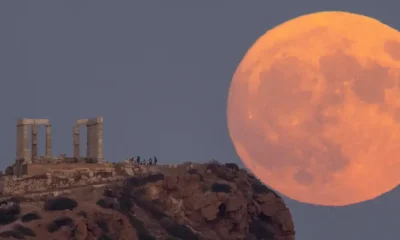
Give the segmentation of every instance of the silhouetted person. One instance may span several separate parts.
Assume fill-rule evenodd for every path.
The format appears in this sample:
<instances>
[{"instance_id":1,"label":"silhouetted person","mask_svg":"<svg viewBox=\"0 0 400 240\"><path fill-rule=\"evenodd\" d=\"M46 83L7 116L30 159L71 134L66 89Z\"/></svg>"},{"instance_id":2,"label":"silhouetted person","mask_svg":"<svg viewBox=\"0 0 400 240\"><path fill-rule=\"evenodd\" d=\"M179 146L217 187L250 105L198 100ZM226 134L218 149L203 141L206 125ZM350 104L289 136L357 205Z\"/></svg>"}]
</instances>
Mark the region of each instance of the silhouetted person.
<instances>
[{"instance_id":1,"label":"silhouetted person","mask_svg":"<svg viewBox=\"0 0 400 240\"><path fill-rule=\"evenodd\" d=\"M149 165L153 165L152 164L153 161L151 157L149 160Z\"/></svg>"},{"instance_id":2,"label":"silhouetted person","mask_svg":"<svg viewBox=\"0 0 400 240\"><path fill-rule=\"evenodd\" d=\"M154 157L154 165L156 165L158 160L156 159L158 158Z\"/></svg>"},{"instance_id":3,"label":"silhouetted person","mask_svg":"<svg viewBox=\"0 0 400 240\"><path fill-rule=\"evenodd\" d=\"M139 155L136 159L137 164L140 165L140 157Z\"/></svg>"}]
</instances>

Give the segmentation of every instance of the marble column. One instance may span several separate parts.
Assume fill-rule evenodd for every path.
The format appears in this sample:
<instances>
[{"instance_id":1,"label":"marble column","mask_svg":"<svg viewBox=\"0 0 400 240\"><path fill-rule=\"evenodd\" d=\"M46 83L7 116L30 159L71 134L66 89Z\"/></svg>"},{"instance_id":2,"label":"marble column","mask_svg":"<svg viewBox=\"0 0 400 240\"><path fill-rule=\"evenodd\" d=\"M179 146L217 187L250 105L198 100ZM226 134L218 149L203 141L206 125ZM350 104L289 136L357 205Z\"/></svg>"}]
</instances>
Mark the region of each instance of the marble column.
<instances>
[{"instance_id":1,"label":"marble column","mask_svg":"<svg viewBox=\"0 0 400 240\"><path fill-rule=\"evenodd\" d=\"M92 161L93 157L92 150L93 152L92 146L93 148L92 144L94 129L94 125L90 123L86 125L87 136L86 143L87 147L86 148L86 158L90 161Z\"/></svg>"},{"instance_id":2,"label":"marble column","mask_svg":"<svg viewBox=\"0 0 400 240\"><path fill-rule=\"evenodd\" d=\"M96 157L97 162L101 163L104 162L103 143L103 123L101 120L96 126L96 137L97 141Z\"/></svg>"},{"instance_id":3,"label":"marble column","mask_svg":"<svg viewBox=\"0 0 400 240\"><path fill-rule=\"evenodd\" d=\"M37 145L38 141L37 137L38 129L38 125L36 124L32 124L31 127L31 159L33 160L37 158L38 156L38 147Z\"/></svg>"},{"instance_id":4,"label":"marble column","mask_svg":"<svg viewBox=\"0 0 400 240\"><path fill-rule=\"evenodd\" d=\"M52 137L51 126L52 125L49 124L45 125L46 129L46 140L45 145L46 143L45 150L45 155L47 158L51 158L52 156Z\"/></svg>"},{"instance_id":5,"label":"marble column","mask_svg":"<svg viewBox=\"0 0 400 240\"><path fill-rule=\"evenodd\" d=\"M23 143L23 125L21 124L17 124L16 127L16 159L17 161L22 159L24 158Z\"/></svg>"},{"instance_id":6,"label":"marble column","mask_svg":"<svg viewBox=\"0 0 400 240\"><path fill-rule=\"evenodd\" d=\"M74 158L80 158L80 148L79 129L79 125L74 125L73 130L73 146L74 154Z\"/></svg>"},{"instance_id":7,"label":"marble column","mask_svg":"<svg viewBox=\"0 0 400 240\"><path fill-rule=\"evenodd\" d=\"M28 129L29 125L25 124L24 124L20 127L22 128L21 132L22 131L21 137L22 143L22 147L23 157L24 161L30 163L31 161L31 157L29 147L29 142Z\"/></svg>"}]
</instances>

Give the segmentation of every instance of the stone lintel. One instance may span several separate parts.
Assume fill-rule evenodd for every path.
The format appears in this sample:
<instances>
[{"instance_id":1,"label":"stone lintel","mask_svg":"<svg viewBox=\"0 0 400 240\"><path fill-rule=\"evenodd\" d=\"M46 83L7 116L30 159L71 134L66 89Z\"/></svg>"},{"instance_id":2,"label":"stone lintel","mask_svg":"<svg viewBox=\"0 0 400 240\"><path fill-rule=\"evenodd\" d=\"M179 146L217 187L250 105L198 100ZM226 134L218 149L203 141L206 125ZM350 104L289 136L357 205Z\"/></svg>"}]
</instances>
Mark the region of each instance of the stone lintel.
<instances>
[{"instance_id":1,"label":"stone lintel","mask_svg":"<svg viewBox=\"0 0 400 240\"><path fill-rule=\"evenodd\" d=\"M103 123L103 117L101 116L99 117L93 118L81 119L77 120L74 126L87 125L85 126L95 125L101 123Z\"/></svg>"},{"instance_id":2,"label":"stone lintel","mask_svg":"<svg viewBox=\"0 0 400 240\"><path fill-rule=\"evenodd\" d=\"M17 121L17 125L49 125L50 123L48 119L31 119L23 118L18 120Z\"/></svg>"},{"instance_id":3,"label":"stone lintel","mask_svg":"<svg viewBox=\"0 0 400 240\"><path fill-rule=\"evenodd\" d=\"M94 125L103 123L103 118L104 117L100 116L99 117L88 119L87 125Z\"/></svg>"},{"instance_id":4,"label":"stone lintel","mask_svg":"<svg viewBox=\"0 0 400 240\"><path fill-rule=\"evenodd\" d=\"M75 125L79 125L77 126L82 125L86 125L89 120L90 119L80 119L78 120L77 120Z\"/></svg>"}]
</instances>

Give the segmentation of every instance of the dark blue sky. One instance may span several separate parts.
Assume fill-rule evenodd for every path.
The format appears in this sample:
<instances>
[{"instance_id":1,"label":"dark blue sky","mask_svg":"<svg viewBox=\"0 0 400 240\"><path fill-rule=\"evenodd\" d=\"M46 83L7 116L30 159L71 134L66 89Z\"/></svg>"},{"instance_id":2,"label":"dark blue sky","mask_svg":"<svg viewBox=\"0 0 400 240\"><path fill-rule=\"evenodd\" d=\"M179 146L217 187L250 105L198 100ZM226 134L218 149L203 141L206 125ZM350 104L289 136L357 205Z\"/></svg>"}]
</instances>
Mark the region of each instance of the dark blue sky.
<instances>
[{"instance_id":1,"label":"dark blue sky","mask_svg":"<svg viewBox=\"0 0 400 240\"><path fill-rule=\"evenodd\" d=\"M53 125L53 154L72 153L72 126L76 119L104 115L104 133L105 155L107 160L117 161L133 155L158 156L160 162L205 161L212 158L240 163L228 135L226 123L226 105L227 93L233 72L247 50L260 35L277 24L303 14L324 10L344 10L371 16L395 28L400 29L399 4L394 1L336 0L332 1L317 0L311 1L185 1L181 0L157 1L83 1L38 1L1 0L0 5L0 107L2 111L0 123L2 153L1 168L11 163L15 157L15 122L17 118L49 118ZM312 206L284 198L292 212L297 232L297 240L356 240L397 239L400 191L396 190L385 196L366 203L340 208ZM39 131L39 154L44 154L44 128Z\"/></svg>"}]
</instances>

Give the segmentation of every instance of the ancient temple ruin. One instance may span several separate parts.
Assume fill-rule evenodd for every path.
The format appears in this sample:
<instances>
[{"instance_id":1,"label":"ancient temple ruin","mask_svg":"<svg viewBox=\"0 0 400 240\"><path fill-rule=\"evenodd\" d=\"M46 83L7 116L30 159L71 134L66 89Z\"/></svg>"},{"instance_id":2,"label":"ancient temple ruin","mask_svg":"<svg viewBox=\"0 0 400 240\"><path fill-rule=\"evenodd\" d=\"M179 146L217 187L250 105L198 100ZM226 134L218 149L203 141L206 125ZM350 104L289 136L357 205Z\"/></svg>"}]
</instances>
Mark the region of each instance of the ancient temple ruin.
<instances>
[{"instance_id":1,"label":"ancient temple ruin","mask_svg":"<svg viewBox=\"0 0 400 240\"><path fill-rule=\"evenodd\" d=\"M53 168L56 166L51 163L75 164L91 164L95 163L100 164L104 164L103 145L103 117L95 117L97 118L83 119L78 120L73 126L73 157L62 155L56 157L52 156L52 133L50 121L47 119L29 119L25 118L17 120L16 145L16 160L14 164L8 168L8 174L16 175L18 176L36 174L40 172L46 171L47 168ZM46 128L45 156L38 156L38 126L43 124ZM84 125L87 129L87 133L86 156L82 157L80 155L80 127ZM31 142L29 145L29 129L31 136Z\"/></svg>"},{"instance_id":2,"label":"ancient temple ruin","mask_svg":"<svg viewBox=\"0 0 400 240\"><path fill-rule=\"evenodd\" d=\"M16 161L19 162L30 163L34 160L38 158L38 145L37 147L38 139L37 141L38 135L38 125L45 125L46 129L46 135L45 158L52 158L51 131L51 127L50 123L48 119L28 119L24 118L17 121L16 148ZM29 145L29 126L31 130L31 148Z\"/></svg>"},{"instance_id":3,"label":"ancient temple ruin","mask_svg":"<svg viewBox=\"0 0 400 240\"><path fill-rule=\"evenodd\" d=\"M86 155L85 159L91 162L104 162L103 149L103 117L98 117L91 119L83 119L77 120L73 128L73 146L74 158L81 159L80 154L80 126L86 126L87 138Z\"/></svg>"}]
</instances>

